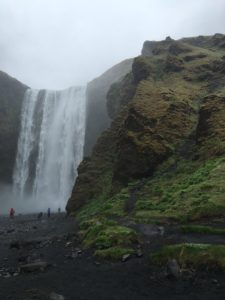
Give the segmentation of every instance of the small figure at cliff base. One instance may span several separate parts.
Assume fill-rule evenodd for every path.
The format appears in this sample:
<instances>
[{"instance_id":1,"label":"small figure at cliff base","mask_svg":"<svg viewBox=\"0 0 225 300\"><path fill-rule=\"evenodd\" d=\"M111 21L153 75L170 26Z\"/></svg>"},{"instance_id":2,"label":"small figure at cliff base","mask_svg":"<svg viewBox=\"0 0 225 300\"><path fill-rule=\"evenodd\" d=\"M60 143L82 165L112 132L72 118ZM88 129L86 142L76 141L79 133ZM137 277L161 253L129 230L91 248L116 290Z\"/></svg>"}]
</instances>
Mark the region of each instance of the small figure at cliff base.
<instances>
[{"instance_id":1,"label":"small figure at cliff base","mask_svg":"<svg viewBox=\"0 0 225 300\"><path fill-rule=\"evenodd\" d=\"M9 212L9 214L10 218L14 218L15 212L15 211L12 207Z\"/></svg>"}]
</instances>

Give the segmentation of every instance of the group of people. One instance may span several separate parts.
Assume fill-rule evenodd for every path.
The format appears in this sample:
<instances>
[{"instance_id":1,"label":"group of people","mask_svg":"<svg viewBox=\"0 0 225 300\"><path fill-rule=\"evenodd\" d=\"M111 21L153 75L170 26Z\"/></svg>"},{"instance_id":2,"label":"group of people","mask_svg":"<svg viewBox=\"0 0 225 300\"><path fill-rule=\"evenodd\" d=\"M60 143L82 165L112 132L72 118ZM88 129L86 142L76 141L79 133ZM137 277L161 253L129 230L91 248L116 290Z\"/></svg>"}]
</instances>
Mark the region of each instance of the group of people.
<instances>
[{"instance_id":1,"label":"group of people","mask_svg":"<svg viewBox=\"0 0 225 300\"><path fill-rule=\"evenodd\" d=\"M15 212L14 208L10 208L9 212L9 216L10 218L14 218L15 214ZM50 218L51 214L51 210L49 207L47 210L47 217ZM38 219L41 219L43 215L43 212L40 212L38 215ZM61 213L61 209L59 206L58 211L58 213Z\"/></svg>"}]
</instances>

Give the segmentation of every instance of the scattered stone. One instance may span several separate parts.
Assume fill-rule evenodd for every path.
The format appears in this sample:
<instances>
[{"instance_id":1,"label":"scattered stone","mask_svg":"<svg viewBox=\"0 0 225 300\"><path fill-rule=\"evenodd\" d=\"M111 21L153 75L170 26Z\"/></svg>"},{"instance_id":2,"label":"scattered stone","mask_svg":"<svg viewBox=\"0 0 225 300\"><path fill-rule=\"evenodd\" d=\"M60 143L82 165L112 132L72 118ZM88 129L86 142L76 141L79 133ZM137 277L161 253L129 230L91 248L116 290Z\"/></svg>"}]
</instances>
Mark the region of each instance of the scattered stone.
<instances>
[{"instance_id":1,"label":"scattered stone","mask_svg":"<svg viewBox=\"0 0 225 300\"><path fill-rule=\"evenodd\" d=\"M70 241L66 243L65 247L68 247L72 245L72 241L71 243Z\"/></svg>"},{"instance_id":2,"label":"scattered stone","mask_svg":"<svg viewBox=\"0 0 225 300\"><path fill-rule=\"evenodd\" d=\"M6 273L6 274L2 276L6 279L11 277L10 273Z\"/></svg>"},{"instance_id":3,"label":"scattered stone","mask_svg":"<svg viewBox=\"0 0 225 300\"><path fill-rule=\"evenodd\" d=\"M126 262L131 256L130 254L126 254L122 256L122 262Z\"/></svg>"},{"instance_id":4,"label":"scattered stone","mask_svg":"<svg viewBox=\"0 0 225 300\"><path fill-rule=\"evenodd\" d=\"M166 269L167 273L167 277L172 278L176 278L177 280L180 276L181 272L180 267L176 259L172 259L168 261Z\"/></svg>"},{"instance_id":5,"label":"scattered stone","mask_svg":"<svg viewBox=\"0 0 225 300\"><path fill-rule=\"evenodd\" d=\"M18 258L18 262L19 262L23 263L28 261L29 260L29 256L27 255L23 255L25 256L21 256Z\"/></svg>"},{"instance_id":6,"label":"scattered stone","mask_svg":"<svg viewBox=\"0 0 225 300\"><path fill-rule=\"evenodd\" d=\"M47 262L39 260L40 261L38 261L31 263L25 264L20 266L20 272L30 272L41 271L45 271L46 269L49 265Z\"/></svg>"},{"instance_id":7,"label":"scattered stone","mask_svg":"<svg viewBox=\"0 0 225 300\"><path fill-rule=\"evenodd\" d=\"M218 284L218 280L216 279L212 279L212 283L214 284Z\"/></svg>"},{"instance_id":8,"label":"scattered stone","mask_svg":"<svg viewBox=\"0 0 225 300\"><path fill-rule=\"evenodd\" d=\"M65 298L61 295L55 293L51 293L50 298L52 300L64 300Z\"/></svg>"},{"instance_id":9,"label":"scattered stone","mask_svg":"<svg viewBox=\"0 0 225 300\"><path fill-rule=\"evenodd\" d=\"M52 294L51 292L50 299L53 300L64 300L65 299L64 296L63 296L59 294L57 294L53 292Z\"/></svg>"},{"instance_id":10,"label":"scattered stone","mask_svg":"<svg viewBox=\"0 0 225 300\"><path fill-rule=\"evenodd\" d=\"M139 258L143 256L143 253L141 249L138 249L136 253L136 256L139 257Z\"/></svg>"},{"instance_id":11,"label":"scattered stone","mask_svg":"<svg viewBox=\"0 0 225 300\"><path fill-rule=\"evenodd\" d=\"M73 258L73 259L78 257L78 253L77 252L73 252L72 251L71 258Z\"/></svg>"},{"instance_id":12,"label":"scattered stone","mask_svg":"<svg viewBox=\"0 0 225 300\"><path fill-rule=\"evenodd\" d=\"M158 230L160 235L163 236L165 232L165 230L163 226L158 226Z\"/></svg>"},{"instance_id":13,"label":"scattered stone","mask_svg":"<svg viewBox=\"0 0 225 300\"><path fill-rule=\"evenodd\" d=\"M12 241L10 244L9 248L11 249L15 248L13 249L20 249L21 246L19 241Z\"/></svg>"},{"instance_id":14,"label":"scattered stone","mask_svg":"<svg viewBox=\"0 0 225 300\"><path fill-rule=\"evenodd\" d=\"M11 229L7 230L7 233L11 233L15 231L15 229Z\"/></svg>"},{"instance_id":15,"label":"scattered stone","mask_svg":"<svg viewBox=\"0 0 225 300\"><path fill-rule=\"evenodd\" d=\"M182 273L182 277L186 280L191 280L189 279L193 278L195 271L192 269L182 269L181 272Z\"/></svg>"},{"instance_id":16,"label":"scattered stone","mask_svg":"<svg viewBox=\"0 0 225 300\"><path fill-rule=\"evenodd\" d=\"M82 254L82 250L77 248L76 251L77 254L80 255Z\"/></svg>"}]
</instances>

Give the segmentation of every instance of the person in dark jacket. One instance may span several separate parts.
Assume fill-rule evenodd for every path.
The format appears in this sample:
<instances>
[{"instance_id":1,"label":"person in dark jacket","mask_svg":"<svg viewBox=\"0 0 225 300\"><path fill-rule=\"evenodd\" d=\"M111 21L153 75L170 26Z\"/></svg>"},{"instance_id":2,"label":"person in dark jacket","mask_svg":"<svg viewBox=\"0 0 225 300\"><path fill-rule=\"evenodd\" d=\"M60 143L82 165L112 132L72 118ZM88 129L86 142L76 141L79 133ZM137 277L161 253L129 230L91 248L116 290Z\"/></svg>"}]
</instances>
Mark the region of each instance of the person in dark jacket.
<instances>
[{"instance_id":1,"label":"person in dark jacket","mask_svg":"<svg viewBox=\"0 0 225 300\"><path fill-rule=\"evenodd\" d=\"M50 208L48 208L47 213L48 219L51 215L51 211Z\"/></svg>"}]
</instances>

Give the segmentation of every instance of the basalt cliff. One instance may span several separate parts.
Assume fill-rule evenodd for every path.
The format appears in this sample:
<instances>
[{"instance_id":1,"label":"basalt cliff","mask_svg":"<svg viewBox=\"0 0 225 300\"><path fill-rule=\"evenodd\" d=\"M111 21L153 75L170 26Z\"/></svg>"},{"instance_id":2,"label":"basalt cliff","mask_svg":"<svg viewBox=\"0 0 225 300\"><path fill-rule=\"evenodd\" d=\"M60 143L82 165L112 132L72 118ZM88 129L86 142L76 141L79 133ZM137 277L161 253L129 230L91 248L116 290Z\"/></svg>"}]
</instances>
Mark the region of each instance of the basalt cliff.
<instances>
[{"instance_id":1,"label":"basalt cliff","mask_svg":"<svg viewBox=\"0 0 225 300\"><path fill-rule=\"evenodd\" d=\"M0 167L0 182L4 182L9 183L12 181L12 176L17 148L18 137L20 128L20 118L22 103L25 91L28 87L23 84L17 80L11 77L5 73L0 71Z\"/></svg>"},{"instance_id":2,"label":"basalt cliff","mask_svg":"<svg viewBox=\"0 0 225 300\"><path fill-rule=\"evenodd\" d=\"M80 213L93 207L92 215L127 215L126 206L134 219L147 219L155 216L182 219L194 214L220 213L225 211L225 203L222 196L223 190L222 182L225 170L225 89L225 35L217 33L213 36L203 36L174 40L169 37L159 42L146 41L143 46L142 55L134 59L131 71L120 81L112 84L107 94L107 105L108 115L112 120L111 127L102 133L95 146L91 157L85 158L79 167L77 180L67 206L67 212L72 213ZM131 196L134 191L135 197Z\"/></svg>"}]
</instances>

